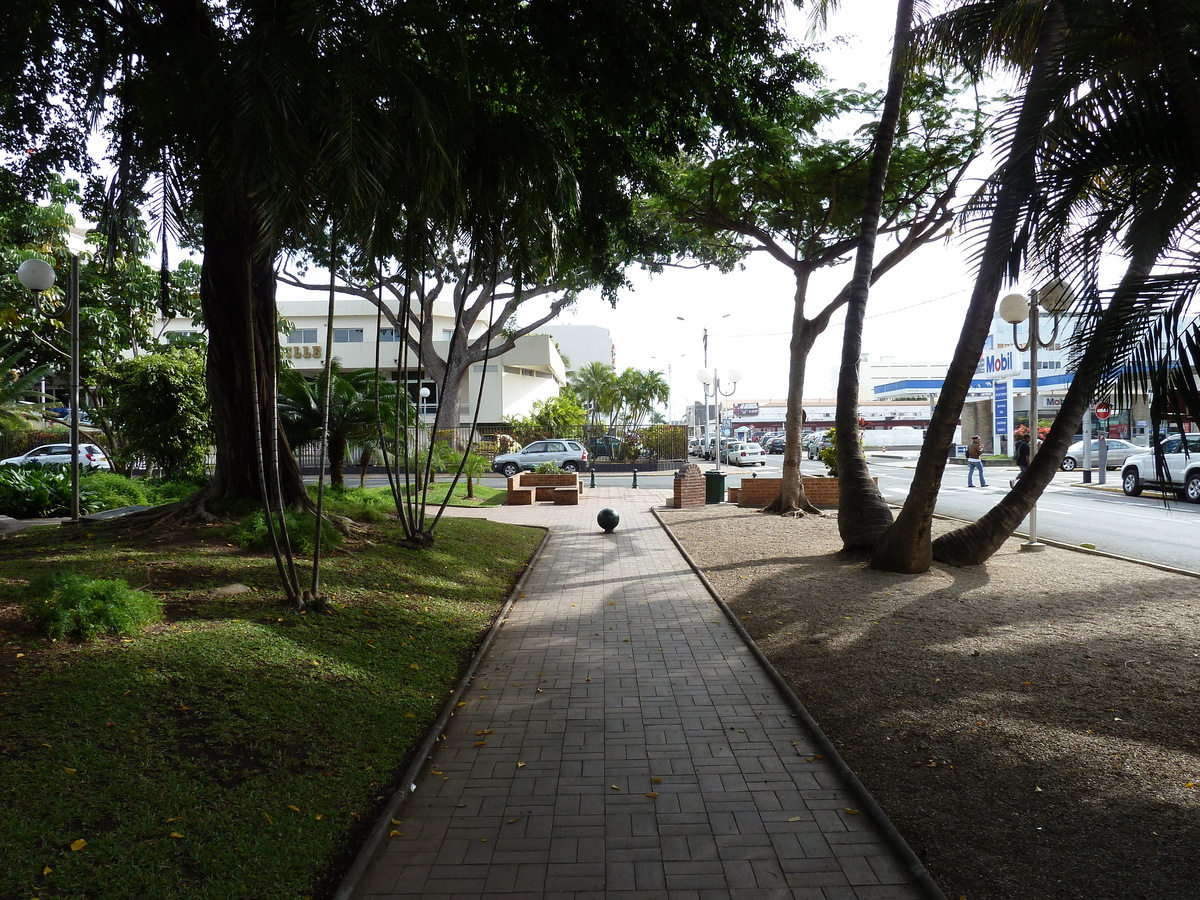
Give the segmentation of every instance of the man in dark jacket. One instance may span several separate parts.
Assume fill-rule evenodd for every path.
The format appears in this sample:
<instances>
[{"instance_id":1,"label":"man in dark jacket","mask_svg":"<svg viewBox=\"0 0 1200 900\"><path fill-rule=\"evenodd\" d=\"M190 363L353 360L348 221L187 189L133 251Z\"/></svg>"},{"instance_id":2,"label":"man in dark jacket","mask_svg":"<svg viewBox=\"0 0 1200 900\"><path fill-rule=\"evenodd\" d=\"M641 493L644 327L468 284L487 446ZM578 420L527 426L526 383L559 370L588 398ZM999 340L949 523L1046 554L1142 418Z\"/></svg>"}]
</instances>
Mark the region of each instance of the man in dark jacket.
<instances>
[{"instance_id":1,"label":"man in dark jacket","mask_svg":"<svg viewBox=\"0 0 1200 900\"><path fill-rule=\"evenodd\" d=\"M1010 482L1010 487L1015 486L1015 482L1024 476L1030 463L1030 448L1029 437L1022 437L1015 450L1015 460L1019 470L1015 480Z\"/></svg>"}]
</instances>

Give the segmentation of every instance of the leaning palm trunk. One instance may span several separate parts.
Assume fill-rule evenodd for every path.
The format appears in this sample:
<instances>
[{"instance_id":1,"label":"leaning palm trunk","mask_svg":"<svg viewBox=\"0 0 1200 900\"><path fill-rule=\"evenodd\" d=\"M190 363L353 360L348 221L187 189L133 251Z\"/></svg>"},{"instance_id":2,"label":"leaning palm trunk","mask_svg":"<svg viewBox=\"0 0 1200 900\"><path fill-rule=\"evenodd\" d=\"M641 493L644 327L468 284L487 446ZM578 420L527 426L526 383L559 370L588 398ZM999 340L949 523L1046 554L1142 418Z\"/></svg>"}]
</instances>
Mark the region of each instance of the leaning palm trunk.
<instances>
[{"instance_id":1,"label":"leaning palm trunk","mask_svg":"<svg viewBox=\"0 0 1200 900\"><path fill-rule=\"evenodd\" d=\"M875 143L845 323L840 374L837 391L835 448L837 456L839 481L839 532L845 549L871 548L893 520L890 509L871 477L859 437L858 422L859 365L865 316L870 287L878 228L891 153L896 135L907 77L907 55L913 12L913 0L899 0L888 86Z\"/></svg>"},{"instance_id":2,"label":"leaning palm trunk","mask_svg":"<svg viewBox=\"0 0 1200 900\"><path fill-rule=\"evenodd\" d=\"M934 558L949 565L964 566L981 564L997 551L1028 514L1056 473L1062 460L1082 421L1083 414L1106 367L1130 309L1137 303L1140 290L1151 271L1158 254L1154 251L1141 255L1131 263L1113 300L1102 316L1098 329L1086 349L1050 431L1026 472L1011 491L991 510L977 521L940 537L931 545Z\"/></svg>"},{"instance_id":3,"label":"leaning palm trunk","mask_svg":"<svg viewBox=\"0 0 1200 900\"><path fill-rule=\"evenodd\" d=\"M941 399L933 413L907 499L894 523L883 532L873 551L870 567L899 573L919 573L927 571L932 560L931 528L938 492L959 417L988 334L997 297L1006 272L1020 215L1034 194L1037 139L1052 107L1068 30L1059 2L1051 2L1046 9L1032 66L980 262L979 270L958 344L944 382Z\"/></svg>"}]
</instances>

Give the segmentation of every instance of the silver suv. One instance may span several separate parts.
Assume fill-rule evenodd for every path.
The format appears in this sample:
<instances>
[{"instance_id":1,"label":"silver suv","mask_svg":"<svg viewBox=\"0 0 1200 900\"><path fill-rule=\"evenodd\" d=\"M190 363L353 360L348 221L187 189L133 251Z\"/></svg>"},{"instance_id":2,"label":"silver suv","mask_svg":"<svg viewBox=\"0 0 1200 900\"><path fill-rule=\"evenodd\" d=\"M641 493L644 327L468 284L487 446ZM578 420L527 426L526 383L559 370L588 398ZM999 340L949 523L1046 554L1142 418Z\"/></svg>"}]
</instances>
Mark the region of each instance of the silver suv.
<instances>
[{"instance_id":1,"label":"silver suv","mask_svg":"<svg viewBox=\"0 0 1200 900\"><path fill-rule=\"evenodd\" d=\"M1128 457L1122 469L1122 487L1125 494L1131 496L1139 496L1145 488L1172 492L1176 492L1180 498L1200 503L1200 433L1174 434L1161 442L1165 465L1161 473L1157 468L1153 451Z\"/></svg>"},{"instance_id":2,"label":"silver suv","mask_svg":"<svg viewBox=\"0 0 1200 900\"><path fill-rule=\"evenodd\" d=\"M579 441L565 439L548 439L533 442L517 451L496 456L492 462L492 469L510 478L523 470L533 469L544 463L553 462L566 472L586 471L588 467L588 452Z\"/></svg>"}]
</instances>

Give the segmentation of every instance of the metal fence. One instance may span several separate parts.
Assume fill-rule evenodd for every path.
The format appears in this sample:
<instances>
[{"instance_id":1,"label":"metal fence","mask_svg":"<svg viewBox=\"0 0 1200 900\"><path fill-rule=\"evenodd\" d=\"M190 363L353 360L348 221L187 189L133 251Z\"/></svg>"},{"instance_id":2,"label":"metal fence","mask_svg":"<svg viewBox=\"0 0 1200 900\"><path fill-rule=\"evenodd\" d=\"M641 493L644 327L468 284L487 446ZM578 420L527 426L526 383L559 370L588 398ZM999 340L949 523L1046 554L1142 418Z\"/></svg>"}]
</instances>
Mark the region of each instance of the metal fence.
<instances>
[{"instance_id":1,"label":"metal fence","mask_svg":"<svg viewBox=\"0 0 1200 900\"><path fill-rule=\"evenodd\" d=\"M504 425L489 425L473 428L466 426L440 431L436 435L422 434L418 442L423 447L431 438L449 444L455 451L462 451L470 444L472 453L489 458L541 439L560 438L577 440L587 447L590 460L602 462L624 462L674 460L687 460L687 426L669 425L655 425L619 434L610 434L603 432L560 434L550 434L528 429L517 429ZM303 471L317 471L328 464L320 459L319 441L294 449ZM361 464L361 458L351 449L346 461L347 472L357 471ZM376 448L368 465L373 467L382 465L382 453Z\"/></svg>"}]
</instances>

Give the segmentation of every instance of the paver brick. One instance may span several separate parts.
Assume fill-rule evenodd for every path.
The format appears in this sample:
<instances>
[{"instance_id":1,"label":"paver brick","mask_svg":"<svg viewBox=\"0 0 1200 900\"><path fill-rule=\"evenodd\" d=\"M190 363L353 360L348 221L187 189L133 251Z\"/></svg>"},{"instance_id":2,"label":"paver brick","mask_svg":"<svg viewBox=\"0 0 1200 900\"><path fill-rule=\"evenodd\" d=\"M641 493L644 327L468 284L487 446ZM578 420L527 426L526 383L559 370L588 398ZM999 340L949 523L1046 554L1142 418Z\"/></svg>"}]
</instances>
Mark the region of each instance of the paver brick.
<instances>
[{"instance_id":1,"label":"paver brick","mask_svg":"<svg viewBox=\"0 0 1200 900\"><path fill-rule=\"evenodd\" d=\"M600 488L585 493L578 504L459 512L551 527L550 539L478 669L459 709L401 812L401 835L386 842L356 889L357 900L501 898L505 900L731 900L850 900L907 900L921 896L905 866L890 852L869 816L845 813L857 804L829 760L819 760L815 741L647 509L655 492ZM604 536L593 522L603 504L622 510L621 526ZM480 731L489 731L484 747L474 747Z\"/></svg>"}]
</instances>

